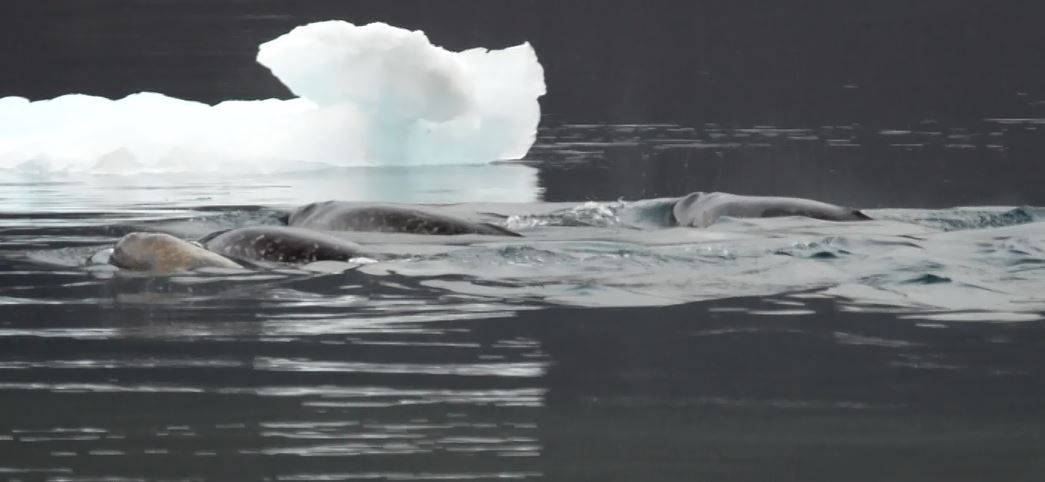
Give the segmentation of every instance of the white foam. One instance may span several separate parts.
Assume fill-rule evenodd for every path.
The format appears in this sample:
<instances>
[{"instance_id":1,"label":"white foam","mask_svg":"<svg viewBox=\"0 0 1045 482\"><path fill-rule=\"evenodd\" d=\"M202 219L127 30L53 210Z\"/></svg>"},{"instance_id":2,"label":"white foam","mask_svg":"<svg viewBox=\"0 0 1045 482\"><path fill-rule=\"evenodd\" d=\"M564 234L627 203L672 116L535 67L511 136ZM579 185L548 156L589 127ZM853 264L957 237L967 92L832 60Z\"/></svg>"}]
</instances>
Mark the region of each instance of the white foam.
<instances>
[{"instance_id":1,"label":"white foam","mask_svg":"<svg viewBox=\"0 0 1045 482\"><path fill-rule=\"evenodd\" d=\"M541 111L537 99L545 93L543 70L532 47L527 43L501 50L473 49L455 53L431 44L423 32L405 30L380 23L358 26L340 20L305 25L260 46L257 58L298 97L290 100L226 101L213 106L143 91L118 100L75 94L34 102L18 97L0 98L0 168L50 172L136 173L145 172L280 172L332 166L471 164L523 157L534 141Z\"/></svg>"}]
</instances>

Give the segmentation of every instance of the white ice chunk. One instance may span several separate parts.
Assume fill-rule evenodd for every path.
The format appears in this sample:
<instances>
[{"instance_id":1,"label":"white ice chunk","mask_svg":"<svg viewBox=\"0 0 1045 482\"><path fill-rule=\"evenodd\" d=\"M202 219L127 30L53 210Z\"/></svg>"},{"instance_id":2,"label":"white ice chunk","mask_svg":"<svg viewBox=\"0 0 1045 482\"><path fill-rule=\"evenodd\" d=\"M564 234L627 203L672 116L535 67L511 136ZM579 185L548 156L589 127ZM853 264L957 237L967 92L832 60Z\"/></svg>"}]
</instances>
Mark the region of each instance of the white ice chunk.
<instances>
[{"instance_id":1,"label":"white ice chunk","mask_svg":"<svg viewBox=\"0 0 1045 482\"><path fill-rule=\"evenodd\" d=\"M260 46L257 61L271 70L294 94L323 106L349 102L368 114L397 119L420 119L439 122L465 115L470 111L475 84L482 80L469 78L468 66L464 57L432 45L422 31L406 31L379 22L356 28L344 21L327 21L299 27L287 34Z\"/></svg>"},{"instance_id":2,"label":"white ice chunk","mask_svg":"<svg viewBox=\"0 0 1045 482\"><path fill-rule=\"evenodd\" d=\"M257 58L298 97L290 100L226 101L213 106L143 91L118 100L75 94L34 102L18 97L0 98L0 168L42 171L113 173L164 172L271 172L305 170L330 166L472 164L523 157L534 142L540 115L538 98L545 93L543 70L529 43L501 50L473 49L455 53L431 44L422 31L410 31L379 23L358 27L342 20L307 24L260 46Z\"/></svg>"}]
</instances>

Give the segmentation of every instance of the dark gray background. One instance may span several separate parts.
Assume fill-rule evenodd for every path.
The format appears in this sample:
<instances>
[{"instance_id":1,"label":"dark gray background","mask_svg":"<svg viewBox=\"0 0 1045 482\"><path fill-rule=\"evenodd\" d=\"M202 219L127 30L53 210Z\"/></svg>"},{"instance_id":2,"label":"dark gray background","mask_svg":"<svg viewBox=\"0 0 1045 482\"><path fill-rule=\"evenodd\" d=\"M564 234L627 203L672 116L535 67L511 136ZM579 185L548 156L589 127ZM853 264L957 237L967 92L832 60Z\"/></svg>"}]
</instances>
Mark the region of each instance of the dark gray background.
<instances>
[{"instance_id":1,"label":"dark gray background","mask_svg":"<svg viewBox=\"0 0 1045 482\"><path fill-rule=\"evenodd\" d=\"M1045 38L1043 7L1036 1L923 0L919 1L680 1L395 0L76 0L9 0L0 5L0 93L40 98L72 92L117 96L146 89L203 101L289 95L254 59L257 45L303 23L340 18L360 24L378 20L427 32L433 42L454 50L477 46L502 47L527 40L533 43L545 68L550 91L542 104L547 115L569 121L693 123L703 121L821 125L842 122L907 123L929 118L964 122L992 116L1021 116L1043 111L1035 102L1045 99L1045 63L1040 60Z\"/></svg>"}]
</instances>

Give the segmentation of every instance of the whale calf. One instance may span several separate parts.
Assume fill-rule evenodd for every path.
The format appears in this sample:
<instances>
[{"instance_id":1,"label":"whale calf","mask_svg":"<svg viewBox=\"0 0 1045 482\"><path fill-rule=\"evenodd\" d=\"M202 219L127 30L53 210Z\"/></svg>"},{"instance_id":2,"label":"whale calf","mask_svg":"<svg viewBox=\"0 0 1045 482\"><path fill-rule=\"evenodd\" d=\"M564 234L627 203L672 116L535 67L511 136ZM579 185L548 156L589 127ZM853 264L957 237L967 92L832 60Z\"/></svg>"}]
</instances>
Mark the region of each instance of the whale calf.
<instances>
[{"instance_id":1,"label":"whale calf","mask_svg":"<svg viewBox=\"0 0 1045 482\"><path fill-rule=\"evenodd\" d=\"M306 205L292 211L287 218L288 226L319 230L338 231L366 231L445 235L477 234L501 236L522 236L505 228L489 223L471 221L443 214L439 214L416 208L385 205L361 205L338 201L326 201Z\"/></svg>"},{"instance_id":2,"label":"whale calf","mask_svg":"<svg viewBox=\"0 0 1045 482\"><path fill-rule=\"evenodd\" d=\"M253 226L233 229L212 233L199 240L206 249L241 262L311 263L317 261L343 261L362 256L369 256L359 244L325 233L302 228L279 226Z\"/></svg>"},{"instance_id":3,"label":"whale calf","mask_svg":"<svg viewBox=\"0 0 1045 482\"><path fill-rule=\"evenodd\" d=\"M681 198L673 204L668 224L702 228L712 225L721 217L766 217L799 216L831 221L858 221L872 219L859 210L808 199L785 197L759 196L749 196L718 192L695 192Z\"/></svg>"},{"instance_id":4,"label":"whale calf","mask_svg":"<svg viewBox=\"0 0 1045 482\"><path fill-rule=\"evenodd\" d=\"M159 233L131 232L118 241L109 257L109 263L120 268L134 271L167 272L187 271L210 267L223 268L242 268L243 266L219 254L207 250L195 244L167 234Z\"/></svg>"}]
</instances>

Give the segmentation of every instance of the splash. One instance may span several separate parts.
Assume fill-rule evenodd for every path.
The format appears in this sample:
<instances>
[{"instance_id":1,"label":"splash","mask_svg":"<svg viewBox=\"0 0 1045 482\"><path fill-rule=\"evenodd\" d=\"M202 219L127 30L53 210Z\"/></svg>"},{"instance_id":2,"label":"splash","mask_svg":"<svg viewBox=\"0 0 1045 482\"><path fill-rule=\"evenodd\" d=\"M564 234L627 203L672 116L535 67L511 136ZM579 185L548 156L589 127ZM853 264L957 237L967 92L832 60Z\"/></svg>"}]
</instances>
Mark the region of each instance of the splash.
<instances>
[{"instance_id":1,"label":"splash","mask_svg":"<svg viewBox=\"0 0 1045 482\"><path fill-rule=\"evenodd\" d=\"M260 46L256 61L265 66L298 97L289 100L225 101L214 106L144 91L118 100L75 94L34 102L18 97L0 98L0 168L37 172L143 173L148 172L282 172L346 166L476 164L523 157L533 144L540 115L538 98L545 93L543 70L532 47L527 43L501 50L473 49L455 53L433 45L422 31L410 31L380 23L358 26L340 20L305 25Z\"/></svg>"}]
</instances>

